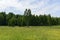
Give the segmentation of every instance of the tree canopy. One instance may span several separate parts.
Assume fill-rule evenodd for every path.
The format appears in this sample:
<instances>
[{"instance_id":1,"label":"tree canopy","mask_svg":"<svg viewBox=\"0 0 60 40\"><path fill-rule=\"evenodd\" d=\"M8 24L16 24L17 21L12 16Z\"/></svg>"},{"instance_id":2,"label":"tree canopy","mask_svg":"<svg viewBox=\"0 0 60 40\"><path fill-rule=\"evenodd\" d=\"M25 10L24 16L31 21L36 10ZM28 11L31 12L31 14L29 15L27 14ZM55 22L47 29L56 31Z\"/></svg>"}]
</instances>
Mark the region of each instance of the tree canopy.
<instances>
[{"instance_id":1,"label":"tree canopy","mask_svg":"<svg viewBox=\"0 0 60 40\"><path fill-rule=\"evenodd\" d=\"M20 15L16 14L17 15L13 14L15 13L9 12L7 15L6 12L0 12L0 25L2 26L6 25L6 26L10 25L8 26L49 26L56 25L60 25L60 17L51 17L50 13L49 15L43 14L45 15L38 15L40 16L36 15L32 15L31 10L30 9L26 9L24 12L24 15L22 15L18 14Z\"/></svg>"}]
</instances>

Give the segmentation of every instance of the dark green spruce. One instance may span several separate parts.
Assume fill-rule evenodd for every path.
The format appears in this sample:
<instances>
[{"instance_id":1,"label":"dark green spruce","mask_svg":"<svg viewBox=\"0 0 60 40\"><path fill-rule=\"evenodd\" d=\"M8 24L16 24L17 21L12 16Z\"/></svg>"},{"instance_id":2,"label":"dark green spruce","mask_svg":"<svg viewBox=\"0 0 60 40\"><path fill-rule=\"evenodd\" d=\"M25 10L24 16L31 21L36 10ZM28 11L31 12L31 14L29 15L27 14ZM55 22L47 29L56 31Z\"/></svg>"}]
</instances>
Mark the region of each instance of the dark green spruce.
<instances>
[{"instance_id":1,"label":"dark green spruce","mask_svg":"<svg viewBox=\"0 0 60 40\"><path fill-rule=\"evenodd\" d=\"M6 12L0 12L0 26L49 26L56 25L60 25L60 17L51 17L50 13L49 15L43 14L45 15L38 15L40 16L36 15L32 15L31 10L32 9L27 9L24 11L24 15L19 15L22 13L18 14L14 14L13 12L9 12L7 15Z\"/></svg>"}]
</instances>

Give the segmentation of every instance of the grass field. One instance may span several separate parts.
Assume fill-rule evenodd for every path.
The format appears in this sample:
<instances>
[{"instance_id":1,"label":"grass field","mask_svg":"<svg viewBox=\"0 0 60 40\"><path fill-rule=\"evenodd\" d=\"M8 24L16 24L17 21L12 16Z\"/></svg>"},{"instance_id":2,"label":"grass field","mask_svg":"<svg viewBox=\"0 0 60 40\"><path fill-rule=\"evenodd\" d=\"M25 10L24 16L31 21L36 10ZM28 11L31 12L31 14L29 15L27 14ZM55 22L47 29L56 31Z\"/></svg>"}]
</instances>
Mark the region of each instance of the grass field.
<instances>
[{"instance_id":1,"label":"grass field","mask_svg":"<svg viewBox=\"0 0 60 40\"><path fill-rule=\"evenodd\" d=\"M50 27L46 26L42 26L38 27L40 26L32 27L11 27L1 26L0 29L0 40L60 40L60 26L54 26Z\"/></svg>"}]
</instances>

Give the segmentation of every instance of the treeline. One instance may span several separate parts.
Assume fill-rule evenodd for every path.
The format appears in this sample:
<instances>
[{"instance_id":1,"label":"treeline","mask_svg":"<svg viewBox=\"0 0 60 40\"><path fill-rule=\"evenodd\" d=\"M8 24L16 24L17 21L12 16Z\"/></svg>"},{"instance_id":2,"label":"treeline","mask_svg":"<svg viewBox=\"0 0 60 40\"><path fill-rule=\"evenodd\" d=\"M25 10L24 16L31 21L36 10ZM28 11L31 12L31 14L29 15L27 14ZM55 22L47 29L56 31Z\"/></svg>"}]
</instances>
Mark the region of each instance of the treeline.
<instances>
[{"instance_id":1,"label":"treeline","mask_svg":"<svg viewBox=\"0 0 60 40\"><path fill-rule=\"evenodd\" d=\"M16 14L17 15L13 14L15 13L9 12L7 15L6 12L0 12L0 26L49 26L56 25L60 25L60 18L58 17L51 17L50 13L49 15L38 15L40 16L36 15L32 15L31 12L31 10L29 8L27 11L27 8L24 12L24 15L20 15Z\"/></svg>"}]
</instances>

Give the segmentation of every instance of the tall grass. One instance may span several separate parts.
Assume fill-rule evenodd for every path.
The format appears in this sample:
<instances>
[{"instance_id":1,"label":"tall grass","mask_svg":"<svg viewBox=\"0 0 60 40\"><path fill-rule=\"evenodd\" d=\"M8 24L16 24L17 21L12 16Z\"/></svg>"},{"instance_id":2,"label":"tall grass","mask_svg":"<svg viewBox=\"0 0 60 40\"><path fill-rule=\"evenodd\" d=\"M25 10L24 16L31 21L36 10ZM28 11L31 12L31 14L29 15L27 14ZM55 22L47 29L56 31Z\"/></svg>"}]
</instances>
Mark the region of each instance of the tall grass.
<instances>
[{"instance_id":1,"label":"tall grass","mask_svg":"<svg viewBox=\"0 0 60 40\"><path fill-rule=\"evenodd\" d=\"M6 27L2 26L4 27L0 27L0 40L60 40L60 26L54 26L50 27L46 26L48 27L45 26L41 27L43 26L39 27L40 26L32 27Z\"/></svg>"}]
</instances>

